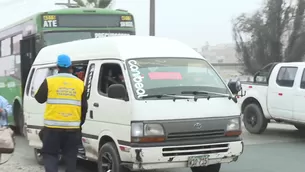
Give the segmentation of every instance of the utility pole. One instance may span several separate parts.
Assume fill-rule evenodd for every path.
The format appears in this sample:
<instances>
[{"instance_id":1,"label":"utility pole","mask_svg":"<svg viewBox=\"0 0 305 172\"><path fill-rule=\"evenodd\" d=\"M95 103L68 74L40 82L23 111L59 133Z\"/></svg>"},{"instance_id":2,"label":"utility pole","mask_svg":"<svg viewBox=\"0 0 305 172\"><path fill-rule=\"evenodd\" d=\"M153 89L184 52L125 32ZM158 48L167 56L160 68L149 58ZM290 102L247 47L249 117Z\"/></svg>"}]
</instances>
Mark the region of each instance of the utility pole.
<instances>
[{"instance_id":1,"label":"utility pole","mask_svg":"<svg viewBox=\"0 0 305 172\"><path fill-rule=\"evenodd\" d=\"M155 36L155 0L150 0L150 14L149 19L150 17L149 33L150 36Z\"/></svg>"}]
</instances>

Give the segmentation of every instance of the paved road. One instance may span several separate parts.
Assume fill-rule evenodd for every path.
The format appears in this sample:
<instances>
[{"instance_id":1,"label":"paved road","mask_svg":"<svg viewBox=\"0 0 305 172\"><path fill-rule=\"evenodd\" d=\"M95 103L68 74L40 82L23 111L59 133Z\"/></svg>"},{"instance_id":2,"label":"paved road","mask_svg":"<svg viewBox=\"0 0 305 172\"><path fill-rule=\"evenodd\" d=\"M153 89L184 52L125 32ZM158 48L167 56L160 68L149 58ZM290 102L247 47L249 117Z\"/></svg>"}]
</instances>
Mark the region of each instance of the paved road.
<instances>
[{"instance_id":1,"label":"paved road","mask_svg":"<svg viewBox=\"0 0 305 172\"><path fill-rule=\"evenodd\" d=\"M252 135L245 131L243 135L246 147L243 155L240 157L239 161L234 163L223 165L221 172L276 172L299 171L303 171L305 167L304 165L305 153L305 135L300 134L293 126L282 124L270 124L266 132L261 135ZM0 172L44 172L43 168L37 165L34 159L32 148L28 147L26 141L21 138L17 138L17 150L9 163L0 166ZM78 172L96 172L96 165L93 163L80 162L79 168ZM174 169L176 170L158 171L154 172L192 172L188 169Z\"/></svg>"}]
</instances>

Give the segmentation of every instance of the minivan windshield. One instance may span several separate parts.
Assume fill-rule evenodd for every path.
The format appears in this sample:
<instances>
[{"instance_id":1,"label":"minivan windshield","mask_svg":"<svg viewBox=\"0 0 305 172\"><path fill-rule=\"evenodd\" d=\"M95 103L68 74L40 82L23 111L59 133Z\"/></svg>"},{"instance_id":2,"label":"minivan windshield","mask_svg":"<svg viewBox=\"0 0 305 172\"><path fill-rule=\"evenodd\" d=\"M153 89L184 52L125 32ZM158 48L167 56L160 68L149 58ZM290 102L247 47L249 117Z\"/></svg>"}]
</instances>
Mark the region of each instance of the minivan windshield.
<instances>
[{"instance_id":1,"label":"minivan windshield","mask_svg":"<svg viewBox=\"0 0 305 172\"><path fill-rule=\"evenodd\" d=\"M210 92L224 94L228 94L230 93L227 87L223 81L220 77L207 61L203 59L189 58L138 58L136 59L131 59L127 61L127 65L128 71L132 86L136 99L140 99L144 96L168 94L179 95L183 92L190 92L190 96L192 92Z\"/></svg>"}]
</instances>

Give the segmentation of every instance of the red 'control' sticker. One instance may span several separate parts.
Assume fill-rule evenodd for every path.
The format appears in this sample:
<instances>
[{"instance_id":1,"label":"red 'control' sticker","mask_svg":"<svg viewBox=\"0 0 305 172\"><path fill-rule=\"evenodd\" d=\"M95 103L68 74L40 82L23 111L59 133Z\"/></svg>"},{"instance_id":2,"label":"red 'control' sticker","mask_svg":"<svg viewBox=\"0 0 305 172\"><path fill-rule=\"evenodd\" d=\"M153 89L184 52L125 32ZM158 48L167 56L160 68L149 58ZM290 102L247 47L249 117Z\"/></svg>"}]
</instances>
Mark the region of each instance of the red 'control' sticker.
<instances>
[{"instance_id":1,"label":"red 'control' sticker","mask_svg":"<svg viewBox=\"0 0 305 172\"><path fill-rule=\"evenodd\" d=\"M153 80L182 80L182 77L180 73L178 72L152 72L148 73L150 79Z\"/></svg>"}]
</instances>

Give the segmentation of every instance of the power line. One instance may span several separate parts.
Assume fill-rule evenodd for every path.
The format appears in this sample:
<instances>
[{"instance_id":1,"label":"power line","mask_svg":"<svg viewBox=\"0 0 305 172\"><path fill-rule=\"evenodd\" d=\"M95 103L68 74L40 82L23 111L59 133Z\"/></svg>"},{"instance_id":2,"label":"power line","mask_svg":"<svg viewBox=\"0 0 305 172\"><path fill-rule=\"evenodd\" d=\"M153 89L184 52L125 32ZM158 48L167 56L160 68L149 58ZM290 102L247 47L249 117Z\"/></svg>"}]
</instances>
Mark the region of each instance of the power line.
<instances>
[{"instance_id":1,"label":"power line","mask_svg":"<svg viewBox=\"0 0 305 172\"><path fill-rule=\"evenodd\" d=\"M155 36L155 0L150 0L150 8L149 6L150 10L150 14L149 19L150 17L149 21L150 19L149 34L151 36Z\"/></svg>"}]
</instances>

